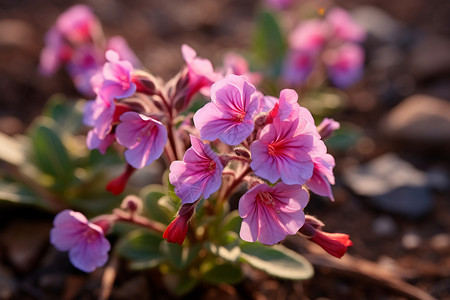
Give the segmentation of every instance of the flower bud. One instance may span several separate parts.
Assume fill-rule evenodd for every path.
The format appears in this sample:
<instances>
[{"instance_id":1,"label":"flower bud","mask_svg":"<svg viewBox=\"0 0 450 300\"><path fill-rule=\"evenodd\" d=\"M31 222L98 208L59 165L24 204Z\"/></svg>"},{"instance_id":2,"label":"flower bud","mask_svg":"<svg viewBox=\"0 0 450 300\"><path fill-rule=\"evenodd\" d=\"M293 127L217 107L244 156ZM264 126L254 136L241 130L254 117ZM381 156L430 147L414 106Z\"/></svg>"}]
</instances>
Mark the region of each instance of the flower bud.
<instances>
[{"instance_id":1,"label":"flower bud","mask_svg":"<svg viewBox=\"0 0 450 300\"><path fill-rule=\"evenodd\" d=\"M233 149L236 155L244 158L249 159L251 158L251 154L249 150L243 147L237 147Z\"/></svg>"},{"instance_id":2,"label":"flower bud","mask_svg":"<svg viewBox=\"0 0 450 300\"><path fill-rule=\"evenodd\" d=\"M324 118L321 123L317 126L317 129L322 139L323 140L324 140L330 137L334 132L336 130L340 128L340 123L332 119L326 118Z\"/></svg>"},{"instance_id":3,"label":"flower bud","mask_svg":"<svg viewBox=\"0 0 450 300\"><path fill-rule=\"evenodd\" d=\"M123 210L127 211L133 214L138 214L142 212L143 205L142 200L138 197L134 195L128 195L128 196L124 198L120 206Z\"/></svg>"},{"instance_id":4,"label":"flower bud","mask_svg":"<svg viewBox=\"0 0 450 300\"><path fill-rule=\"evenodd\" d=\"M306 216L304 225L299 229L299 233L303 234L307 238L318 245L322 248L328 253L336 257L341 258L346 252L348 247L353 245L352 241L349 239L349 235L341 233L330 233L324 232L320 230L323 225L321 221L315 218L310 216Z\"/></svg>"},{"instance_id":5,"label":"flower bud","mask_svg":"<svg viewBox=\"0 0 450 300\"><path fill-rule=\"evenodd\" d=\"M149 95L153 95L158 91L157 80L150 74L144 71L138 70L133 72L132 77L132 82L135 83L137 88L136 91L142 93Z\"/></svg>"},{"instance_id":6,"label":"flower bud","mask_svg":"<svg viewBox=\"0 0 450 300\"><path fill-rule=\"evenodd\" d=\"M167 239L167 241L173 243L177 243L181 246L184 241L187 233L188 227L188 223L192 216L195 210L196 203L191 203L189 204L183 204L180 208L176 217L167 227L163 234L163 238Z\"/></svg>"},{"instance_id":7,"label":"flower bud","mask_svg":"<svg viewBox=\"0 0 450 300\"><path fill-rule=\"evenodd\" d=\"M107 184L106 189L108 191L115 195L118 195L123 192L130 176L133 174L136 169L130 165L128 163L125 170L119 177L118 177L112 180Z\"/></svg>"}]
</instances>

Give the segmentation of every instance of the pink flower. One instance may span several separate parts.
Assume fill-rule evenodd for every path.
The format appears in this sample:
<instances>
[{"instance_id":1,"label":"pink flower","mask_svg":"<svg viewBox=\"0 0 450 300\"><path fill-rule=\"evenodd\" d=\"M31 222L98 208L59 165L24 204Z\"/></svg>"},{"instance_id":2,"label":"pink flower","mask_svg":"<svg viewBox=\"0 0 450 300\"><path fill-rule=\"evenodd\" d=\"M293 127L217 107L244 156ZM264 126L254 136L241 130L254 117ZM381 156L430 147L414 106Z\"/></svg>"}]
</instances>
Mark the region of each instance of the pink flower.
<instances>
[{"instance_id":1,"label":"pink flower","mask_svg":"<svg viewBox=\"0 0 450 300\"><path fill-rule=\"evenodd\" d=\"M322 140L324 140L331 136L334 132L340 128L340 123L332 119L328 118L324 118L321 123L317 126L317 129L320 135Z\"/></svg>"},{"instance_id":2,"label":"pink flower","mask_svg":"<svg viewBox=\"0 0 450 300\"><path fill-rule=\"evenodd\" d=\"M166 229L163 234L163 238L167 239L167 241L173 243L177 243L181 246L184 241L188 230L188 223L192 216L195 210L195 204L183 204L180 209L175 219L170 223Z\"/></svg>"},{"instance_id":3,"label":"pink flower","mask_svg":"<svg viewBox=\"0 0 450 300\"><path fill-rule=\"evenodd\" d=\"M280 97L276 101L273 107L268 114L266 124L270 124L273 123L274 118L278 118L279 120L283 121L289 118L293 119L297 118L300 113L302 109L298 104L298 94L294 90L290 89L283 89L280 93ZM306 116L310 112L303 108L307 112L303 115ZM312 121L309 118L308 121Z\"/></svg>"},{"instance_id":4,"label":"pink flower","mask_svg":"<svg viewBox=\"0 0 450 300\"><path fill-rule=\"evenodd\" d=\"M89 97L95 94L92 87L91 82L91 78L96 74L103 63L104 60L102 56L99 52L94 46L89 44L90 45L86 45L80 46L74 50L72 55L66 66L67 67L67 71L71 77L75 86L80 93L84 95Z\"/></svg>"},{"instance_id":5,"label":"pink flower","mask_svg":"<svg viewBox=\"0 0 450 300\"><path fill-rule=\"evenodd\" d=\"M253 142L250 148L252 156L251 168L254 170L255 174L274 183L280 178L285 184L304 184L313 174L314 165L311 156L311 152L318 151L313 147L326 147L323 145L314 141L320 139L315 126L308 115L300 114L298 118L281 121L277 118L274 119L272 124L267 125L261 130L260 139Z\"/></svg>"},{"instance_id":6,"label":"pink flower","mask_svg":"<svg viewBox=\"0 0 450 300\"><path fill-rule=\"evenodd\" d=\"M83 214L70 210L64 210L56 216L53 223L54 227L50 233L50 241L59 251L69 251L69 258L73 265L84 272L91 272L105 264L108 258L108 252L110 249L110 244L104 236L106 229L94 223L89 222Z\"/></svg>"},{"instance_id":7,"label":"pink flower","mask_svg":"<svg viewBox=\"0 0 450 300\"><path fill-rule=\"evenodd\" d=\"M329 12L326 17L326 21L332 26L332 37L340 39L344 41L361 42L366 38L366 33L364 29L353 21L350 14L345 10L341 8L335 8Z\"/></svg>"},{"instance_id":8,"label":"pink flower","mask_svg":"<svg viewBox=\"0 0 450 300\"><path fill-rule=\"evenodd\" d=\"M241 75L248 79L248 81L254 85L258 85L262 81L262 77L260 73L254 73L250 71L248 63L244 57L236 53L230 52L225 55L224 60L224 65L223 67L226 73L226 74L230 74Z\"/></svg>"},{"instance_id":9,"label":"pink flower","mask_svg":"<svg viewBox=\"0 0 450 300\"><path fill-rule=\"evenodd\" d=\"M215 83L211 88L211 96L212 102L208 103L194 114L194 126L200 131L202 139L213 141L218 138L227 145L236 145L242 142L250 135L254 128L253 117L259 105L259 100L254 86L247 82L244 77L230 74L223 79Z\"/></svg>"},{"instance_id":10,"label":"pink flower","mask_svg":"<svg viewBox=\"0 0 450 300\"><path fill-rule=\"evenodd\" d=\"M135 68L139 68L143 65L142 64L133 51L129 46L126 40L121 36L115 36L110 38L107 42L107 49L110 50L117 52L122 60L129 61L134 67Z\"/></svg>"},{"instance_id":11,"label":"pink flower","mask_svg":"<svg viewBox=\"0 0 450 300\"><path fill-rule=\"evenodd\" d=\"M120 60L118 53L112 50L108 50L105 55L106 59L108 60L105 64L103 68L103 74L104 80L101 93L104 98L109 99L121 99L126 98L131 96L135 93L136 89L136 85L132 82L132 78L131 74L134 69L131 63L125 60Z\"/></svg>"},{"instance_id":12,"label":"pink flower","mask_svg":"<svg viewBox=\"0 0 450 300\"><path fill-rule=\"evenodd\" d=\"M289 36L289 40L290 48L294 50L304 51L302 52L316 53L320 51L328 40L329 32L327 23L320 20L310 20L301 23L295 27L295 28Z\"/></svg>"},{"instance_id":13,"label":"pink flower","mask_svg":"<svg viewBox=\"0 0 450 300\"><path fill-rule=\"evenodd\" d=\"M84 5L76 5L71 7L59 16L56 22L55 26L58 31L63 35L66 40L73 44L79 44L91 42L102 34L100 24L98 20L95 16L92 11L88 6Z\"/></svg>"},{"instance_id":14,"label":"pink flower","mask_svg":"<svg viewBox=\"0 0 450 300\"><path fill-rule=\"evenodd\" d=\"M206 96L209 96L210 89L211 85L222 77L221 75L215 72L211 63L209 60L198 57L196 51L189 46L185 44L183 44L181 49L183 57L187 65L188 69L189 82L189 86L184 103L182 109L188 107L191 100L194 95L199 91Z\"/></svg>"},{"instance_id":15,"label":"pink flower","mask_svg":"<svg viewBox=\"0 0 450 300\"><path fill-rule=\"evenodd\" d=\"M313 155L312 160L314 164L314 168L312 177L306 182L306 184L310 190L319 195L329 197L333 202L334 199L330 185L335 185L335 179L333 173L333 169L335 165L334 157L327 153L323 153L319 155Z\"/></svg>"},{"instance_id":16,"label":"pink flower","mask_svg":"<svg viewBox=\"0 0 450 300\"><path fill-rule=\"evenodd\" d=\"M40 62L39 69L41 73L45 76L49 76L55 73L63 63L66 63L72 57L73 50L65 41L61 33L54 28L52 28L45 34L45 46L40 55Z\"/></svg>"},{"instance_id":17,"label":"pink flower","mask_svg":"<svg viewBox=\"0 0 450 300\"><path fill-rule=\"evenodd\" d=\"M329 76L334 85L340 88L346 88L354 84L361 78L363 74L364 52L361 47L355 44L349 43L341 46L335 50L331 50L325 54L325 63L327 64Z\"/></svg>"},{"instance_id":18,"label":"pink flower","mask_svg":"<svg viewBox=\"0 0 450 300\"><path fill-rule=\"evenodd\" d=\"M283 80L286 84L298 86L304 84L311 73L313 69L315 60L315 55L311 52L300 50L290 50L284 60L282 71L282 75Z\"/></svg>"},{"instance_id":19,"label":"pink flower","mask_svg":"<svg viewBox=\"0 0 450 300\"><path fill-rule=\"evenodd\" d=\"M287 9L288 8L293 4L294 0L266 0L267 5L271 7L272 9L279 10Z\"/></svg>"},{"instance_id":20,"label":"pink flower","mask_svg":"<svg viewBox=\"0 0 450 300\"><path fill-rule=\"evenodd\" d=\"M167 141L167 131L164 125L159 121L147 116L135 112L126 112L120 116L120 122L115 131L117 142L122 145L128 148L124 154L128 163L134 167L139 169L151 164L155 160L161 156Z\"/></svg>"},{"instance_id":21,"label":"pink flower","mask_svg":"<svg viewBox=\"0 0 450 300\"><path fill-rule=\"evenodd\" d=\"M181 198L183 204L193 203L199 199L202 195L206 199L220 188L221 182L221 175L223 170L223 166L219 158L211 149L209 144L205 144L199 139L190 135L192 147L187 150L182 161L173 161L170 167L169 182L175 186L175 192L177 196Z\"/></svg>"},{"instance_id":22,"label":"pink flower","mask_svg":"<svg viewBox=\"0 0 450 300\"><path fill-rule=\"evenodd\" d=\"M303 210L307 204L309 197L307 192L299 185L288 185L283 183L279 183L273 187L264 184L260 184L252 188L243 195L239 202L239 214L243 219L240 232L241 238L246 241L253 242L257 240L264 244L272 245L282 240L288 235L295 234L302 226L305 220L305 216Z\"/></svg>"}]
</instances>

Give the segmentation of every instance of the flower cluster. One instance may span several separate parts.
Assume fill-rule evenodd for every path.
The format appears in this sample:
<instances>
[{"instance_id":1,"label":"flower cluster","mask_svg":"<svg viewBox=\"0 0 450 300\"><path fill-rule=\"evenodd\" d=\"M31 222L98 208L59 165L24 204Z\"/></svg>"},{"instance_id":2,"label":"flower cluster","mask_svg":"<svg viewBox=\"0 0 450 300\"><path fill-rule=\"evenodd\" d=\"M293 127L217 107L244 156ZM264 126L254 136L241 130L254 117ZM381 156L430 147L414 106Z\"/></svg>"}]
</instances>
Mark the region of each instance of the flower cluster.
<instances>
[{"instance_id":1,"label":"flower cluster","mask_svg":"<svg viewBox=\"0 0 450 300\"><path fill-rule=\"evenodd\" d=\"M42 50L40 60L40 70L42 74L49 76L55 73L60 67L64 65L79 92L87 96L93 96L93 91L90 79L105 62L104 55L105 50L110 49L119 53L121 58L130 61L135 66L141 66L139 61L124 39L119 36L114 36L106 40L99 21L88 6L84 5L75 5L60 15L53 27L49 29L45 37L45 48Z\"/></svg>"},{"instance_id":2,"label":"flower cluster","mask_svg":"<svg viewBox=\"0 0 450 300\"><path fill-rule=\"evenodd\" d=\"M312 116L308 110L297 103L298 95L294 90L284 89L278 99L262 95L245 77L230 74L211 85L211 101L195 113L193 120L201 139L191 136L192 147L186 151L182 161L175 161L171 164L169 178L181 200L183 205L196 203L202 196L206 199L221 188L222 177L231 174L234 178L230 185L223 187L225 199L241 182L246 182L250 188L241 198L239 204L239 212L243 220L240 235L246 241L259 241L266 244L275 244L290 234L295 234L304 224L305 216L303 212L309 197L303 184L315 193L333 198L330 186L334 181L332 170L334 166L334 159L327 151ZM230 153L216 154L208 143L201 141L206 139L212 143L222 142L229 147ZM167 239L179 241L179 232L186 232L179 229L176 240L166 233ZM183 222L180 226L186 228L187 224ZM229 162L236 160L238 165Z\"/></svg>"},{"instance_id":3,"label":"flower cluster","mask_svg":"<svg viewBox=\"0 0 450 300\"><path fill-rule=\"evenodd\" d=\"M125 170L121 175L108 183L106 189L117 195L123 192L129 178L135 171L151 164L162 156L170 167L169 180L182 204L175 218L166 229L139 214L143 205L137 197L130 196L110 215L102 215L90 221L80 213L67 210L60 213L55 219L50 241L60 250L67 251L73 264L80 269L89 272L105 263L110 246L104 235L115 222L124 221L147 227L162 234L170 242L183 244L196 208L202 198L222 206L239 187L246 185L248 190L239 199L239 214L242 219L240 236L243 240L271 245L279 242L287 236L300 232L335 256L342 256L351 241L327 235L308 223L304 210L309 200L308 190L334 200L331 187L334 183L333 170L335 163L323 141L339 127L339 123L327 118L317 127L309 110L299 105L297 92L288 88L281 91L278 98L264 94L254 86L260 79L258 74L250 73L245 59L230 55L221 71L216 71L210 61L197 56L196 51L187 45L182 45L181 52L187 66L166 83L147 72L139 69L119 51L105 48L103 63L95 68L84 69L94 99L86 102L83 121L90 129L87 135L88 149L98 149L102 154L115 142L124 148ZM98 23L85 6L76 6L61 16L53 29L65 44L48 43L44 51L62 51L67 48L71 55L77 51L76 45L95 42L99 29ZM193 114L184 114L199 93L211 100ZM72 59L69 55L57 63L67 63ZM63 26L66 22L72 22L68 29ZM346 246L335 247L336 242ZM342 35L350 34L343 29Z\"/></svg>"},{"instance_id":4,"label":"flower cluster","mask_svg":"<svg viewBox=\"0 0 450 300\"><path fill-rule=\"evenodd\" d=\"M348 12L340 8L334 8L328 12L324 19L315 19L304 21L297 25L290 34L289 39L289 49L284 63L282 76L285 82L292 85L303 85L318 65L325 65L329 78L334 85L340 88L346 88L357 82L361 77L363 72L364 56L364 51L359 44L365 39L366 33L362 28L354 22Z\"/></svg>"}]
</instances>

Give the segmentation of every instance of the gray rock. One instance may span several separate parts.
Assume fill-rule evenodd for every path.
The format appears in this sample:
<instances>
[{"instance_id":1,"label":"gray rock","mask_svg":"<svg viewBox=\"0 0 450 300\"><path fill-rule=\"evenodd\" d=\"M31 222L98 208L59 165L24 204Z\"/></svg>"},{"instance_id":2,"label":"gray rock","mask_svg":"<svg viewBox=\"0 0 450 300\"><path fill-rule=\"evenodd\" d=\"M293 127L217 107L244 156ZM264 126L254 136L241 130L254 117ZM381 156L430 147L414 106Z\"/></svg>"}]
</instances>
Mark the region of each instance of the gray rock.
<instances>
[{"instance_id":1,"label":"gray rock","mask_svg":"<svg viewBox=\"0 0 450 300\"><path fill-rule=\"evenodd\" d=\"M368 197L371 204L380 209L390 213L394 213L413 218L419 218L429 213L433 205L433 201L430 191L426 174L400 158L394 154L386 154L364 165L347 169L344 173L344 179L347 185L357 194Z\"/></svg>"},{"instance_id":2,"label":"gray rock","mask_svg":"<svg viewBox=\"0 0 450 300\"><path fill-rule=\"evenodd\" d=\"M390 236L394 235L397 231L397 226L395 222L392 217L385 215L384 215L375 219L372 224L372 229L374 233L380 236Z\"/></svg>"},{"instance_id":3,"label":"gray rock","mask_svg":"<svg viewBox=\"0 0 450 300\"><path fill-rule=\"evenodd\" d=\"M417 42L413 48L410 58L410 65L412 74L419 79L424 79L450 72L450 39L441 36L425 35L422 39Z\"/></svg>"},{"instance_id":4,"label":"gray rock","mask_svg":"<svg viewBox=\"0 0 450 300\"><path fill-rule=\"evenodd\" d=\"M391 110L385 118L381 121L380 128L382 132L385 136L394 140L417 143L417 146L424 146L424 144L440 145L444 146L450 144L450 102L442 99L426 95L417 94L407 98Z\"/></svg>"},{"instance_id":5,"label":"gray rock","mask_svg":"<svg viewBox=\"0 0 450 300\"><path fill-rule=\"evenodd\" d=\"M352 15L356 23L360 24L364 28L366 29L369 34L371 34L380 40L385 42L392 43L397 43L401 34L403 30L404 26L389 15L383 10L373 6L361 6L352 11Z\"/></svg>"}]
</instances>

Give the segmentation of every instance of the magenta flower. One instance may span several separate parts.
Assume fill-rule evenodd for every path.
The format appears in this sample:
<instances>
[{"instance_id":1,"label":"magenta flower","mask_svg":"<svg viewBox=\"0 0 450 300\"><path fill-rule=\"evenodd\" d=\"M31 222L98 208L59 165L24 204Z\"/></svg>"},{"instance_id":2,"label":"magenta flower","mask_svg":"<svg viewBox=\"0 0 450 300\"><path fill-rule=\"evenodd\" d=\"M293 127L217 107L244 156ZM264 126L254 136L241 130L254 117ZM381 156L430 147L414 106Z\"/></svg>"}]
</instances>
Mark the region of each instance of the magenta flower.
<instances>
[{"instance_id":1,"label":"magenta flower","mask_svg":"<svg viewBox=\"0 0 450 300\"><path fill-rule=\"evenodd\" d=\"M91 272L105 264L108 258L108 252L110 249L110 244L105 237L105 229L100 226L104 224L96 224L88 221L86 217L81 213L70 210L64 210L55 217L53 224L54 226L50 233L50 241L59 251L69 251L69 257L72 264L79 269L85 272Z\"/></svg>"},{"instance_id":2,"label":"magenta flower","mask_svg":"<svg viewBox=\"0 0 450 300\"><path fill-rule=\"evenodd\" d=\"M252 156L251 168L254 170L255 174L274 183L280 178L285 184L303 184L312 176L314 165L312 161L311 154L321 150L314 147L321 148L326 146L321 141L317 142L320 137L314 124L309 116L301 113L298 118L281 121L277 118L274 119L272 124L266 125L261 132L260 139L252 143L250 148ZM307 111L304 107L301 111Z\"/></svg>"},{"instance_id":3,"label":"magenta flower","mask_svg":"<svg viewBox=\"0 0 450 300\"><path fill-rule=\"evenodd\" d=\"M164 125L159 121L147 116L135 112L126 112L120 116L120 123L116 128L116 138L118 143L128 148L124 154L128 163L134 167L139 169L151 164L155 160L161 156L167 141L167 131Z\"/></svg>"},{"instance_id":4,"label":"magenta flower","mask_svg":"<svg viewBox=\"0 0 450 300\"><path fill-rule=\"evenodd\" d=\"M73 44L79 44L91 42L102 35L100 24L90 8L85 5L76 5L71 7L59 16L56 22L55 27L64 37L67 41Z\"/></svg>"},{"instance_id":5,"label":"magenta flower","mask_svg":"<svg viewBox=\"0 0 450 300\"><path fill-rule=\"evenodd\" d=\"M209 60L198 57L196 51L189 46L185 44L183 44L181 49L183 57L187 65L188 69L189 82L189 86L182 109L187 108L193 96L199 91L206 96L209 96L210 90L211 85L222 77L221 75L215 72L211 63Z\"/></svg>"},{"instance_id":6,"label":"magenta flower","mask_svg":"<svg viewBox=\"0 0 450 300\"><path fill-rule=\"evenodd\" d=\"M99 139L104 139L107 134L111 131L114 115L116 107L114 100L108 100L98 95L95 100L88 101L85 105L84 110L83 122L87 125L95 127L92 130Z\"/></svg>"},{"instance_id":7,"label":"magenta flower","mask_svg":"<svg viewBox=\"0 0 450 300\"><path fill-rule=\"evenodd\" d=\"M56 72L60 68L61 64L66 63L72 57L73 50L65 41L61 33L54 28L52 28L45 34L45 46L41 52L40 57L40 62L39 69L42 74L46 76L50 76Z\"/></svg>"},{"instance_id":8,"label":"magenta flower","mask_svg":"<svg viewBox=\"0 0 450 300\"><path fill-rule=\"evenodd\" d=\"M295 28L289 36L289 43L291 49L313 53L319 52L327 41L329 35L329 31L327 23L320 20L310 20L301 23L295 27Z\"/></svg>"},{"instance_id":9,"label":"magenta flower","mask_svg":"<svg viewBox=\"0 0 450 300\"><path fill-rule=\"evenodd\" d=\"M306 183L309 189L316 194L327 197L328 197L334 202L334 198L332 193L331 186L335 184L335 179L333 173L333 169L335 165L335 161L333 156L324 152L320 154L314 154L312 158L314 165L313 175Z\"/></svg>"},{"instance_id":10,"label":"magenta flower","mask_svg":"<svg viewBox=\"0 0 450 300\"><path fill-rule=\"evenodd\" d=\"M268 6L275 10L281 10L289 8L292 4L293 4L294 0L267 0L264 2L266 2Z\"/></svg>"},{"instance_id":11,"label":"magenta flower","mask_svg":"<svg viewBox=\"0 0 450 300\"><path fill-rule=\"evenodd\" d=\"M340 88L346 88L357 82L363 76L364 53L363 49L355 44L349 43L341 46L335 50L331 50L325 54L325 63L327 64L329 76L334 85Z\"/></svg>"},{"instance_id":12,"label":"magenta flower","mask_svg":"<svg viewBox=\"0 0 450 300\"><path fill-rule=\"evenodd\" d=\"M213 152L209 145L204 143L196 137L190 135L192 147L187 150L182 161L173 161L170 167L169 182L175 186L175 192L177 196L181 198L183 204L193 203L199 199L202 195L206 199L220 188L221 182L221 175L223 170L223 166L217 154Z\"/></svg>"},{"instance_id":13,"label":"magenta flower","mask_svg":"<svg viewBox=\"0 0 450 300\"><path fill-rule=\"evenodd\" d=\"M200 131L202 139L213 141L218 138L227 145L236 145L242 142L250 135L254 128L253 117L259 105L258 95L254 86L249 83L244 77L230 74L223 79L215 83L211 88L211 97L212 101L196 112L193 119L196 128Z\"/></svg>"},{"instance_id":14,"label":"magenta flower","mask_svg":"<svg viewBox=\"0 0 450 300\"><path fill-rule=\"evenodd\" d=\"M328 13L326 17L326 21L332 26L332 31L331 33L334 38L340 39L344 41L361 42L366 38L366 33L364 29L353 21L351 15L345 10L341 8L334 8Z\"/></svg>"},{"instance_id":15,"label":"magenta flower","mask_svg":"<svg viewBox=\"0 0 450 300\"><path fill-rule=\"evenodd\" d=\"M244 241L254 242L257 240L264 244L272 245L282 240L288 235L295 234L302 226L305 220L305 216L303 210L307 204L309 197L307 192L303 189L301 185L288 185L281 182L272 187L265 184L260 184L252 188L243 195L239 202L239 214L243 219L240 231L240 236Z\"/></svg>"},{"instance_id":16,"label":"magenta flower","mask_svg":"<svg viewBox=\"0 0 450 300\"><path fill-rule=\"evenodd\" d=\"M105 55L106 59L109 61L104 64L103 70L103 74L104 80L101 92L102 96L107 99L121 99L126 98L131 96L135 93L136 89L136 85L132 82L132 78L131 74L134 69L131 63L125 60L120 60L118 53L112 50L108 50Z\"/></svg>"},{"instance_id":17,"label":"magenta flower","mask_svg":"<svg viewBox=\"0 0 450 300\"><path fill-rule=\"evenodd\" d=\"M112 50L118 53L120 57L121 60L129 61L134 67L135 68L139 68L143 65L142 64L133 51L129 46L126 40L121 36L112 36L107 42L107 48L108 50Z\"/></svg>"},{"instance_id":18,"label":"magenta flower","mask_svg":"<svg viewBox=\"0 0 450 300\"><path fill-rule=\"evenodd\" d=\"M283 80L286 84L298 86L304 84L311 73L313 69L315 60L315 55L311 52L300 50L290 50L287 54L284 61L282 71L282 75Z\"/></svg>"},{"instance_id":19,"label":"magenta flower","mask_svg":"<svg viewBox=\"0 0 450 300\"><path fill-rule=\"evenodd\" d=\"M294 119L299 116L300 112L304 110L304 116L309 118L306 120L314 122L311 115L310 119L309 116L310 114L308 110L299 106L298 101L298 94L294 90L290 89L283 89L280 93L280 97L276 101L269 113L266 120L266 124L270 124L273 123L274 118L278 118L279 120L283 121L287 119Z\"/></svg>"},{"instance_id":20,"label":"magenta flower","mask_svg":"<svg viewBox=\"0 0 450 300\"><path fill-rule=\"evenodd\" d=\"M87 135L86 140L86 144L89 150L97 149L101 152L99 153L105 154L108 147L114 143L115 139L115 134L113 133L107 134L104 138L100 138L93 130L90 130Z\"/></svg>"},{"instance_id":21,"label":"magenta flower","mask_svg":"<svg viewBox=\"0 0 450 300\"><path fill-rule=\"evenodd\" d=\"M98 71L101 67L104 61L104 59L97 49L92 45L88 44L86 45L80 46L75 49L74 50L70 59L67 63L66 67L68 72L72 79L75 86L80 93L86 96L90 97L95 95L93 88L91 84L91 79Z\"/></svg>"}]
</instances>

